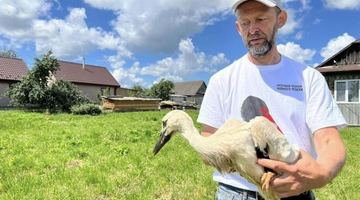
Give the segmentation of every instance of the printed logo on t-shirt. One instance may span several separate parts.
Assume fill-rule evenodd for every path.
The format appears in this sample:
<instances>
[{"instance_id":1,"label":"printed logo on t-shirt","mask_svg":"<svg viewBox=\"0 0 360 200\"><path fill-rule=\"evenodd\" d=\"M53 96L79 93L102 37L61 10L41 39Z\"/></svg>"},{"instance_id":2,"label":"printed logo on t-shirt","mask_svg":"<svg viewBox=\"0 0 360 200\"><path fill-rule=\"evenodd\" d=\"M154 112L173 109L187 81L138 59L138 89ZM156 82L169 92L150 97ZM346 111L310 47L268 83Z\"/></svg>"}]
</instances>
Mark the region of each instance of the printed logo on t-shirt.
<instances>
[{"instance_id":1,"label":"printed logo on t-shirt","mask_svg":"<svg viewBox=\"0 0 360 200\"><path fill-rule=\"evenodd\" d=\"M303 87L302 85L298 85L282 84L277 84L276 86L277 90L288 91L302 92L303 91Z\"/></svg>"}]
</instances>

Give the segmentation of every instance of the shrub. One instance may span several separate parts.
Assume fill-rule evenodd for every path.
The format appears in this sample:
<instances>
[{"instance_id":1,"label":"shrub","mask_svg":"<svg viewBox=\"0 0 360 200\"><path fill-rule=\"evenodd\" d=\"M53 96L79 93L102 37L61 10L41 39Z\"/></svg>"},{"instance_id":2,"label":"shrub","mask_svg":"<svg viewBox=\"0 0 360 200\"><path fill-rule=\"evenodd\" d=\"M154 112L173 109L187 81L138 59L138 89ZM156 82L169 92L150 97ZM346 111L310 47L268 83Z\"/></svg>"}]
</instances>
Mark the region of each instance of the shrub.
<instances>
[{"instance_id":1,"label":"shrub","mask_svg":"<svg viewBox=\"0 0 360 200\"><path fill-rule=\"evenodd\" d=\"M98 105L93 104L89 103L84 103L86 104L81 104L75 105L71 107L71 111L73 114L82 115L98 115L102 112Z\"/></svg>"},{"instance_id":2,"label":"shrub","mask_svg":"<svg viewBox=\"0 0 360 200\"><path fill-rule=\"evenodd\" d=\"M89 100L85 97L81 95L80 91L77 86L67 81L59 80L61 81L56 81L56 82L50 89L50 94L48 100L49 102L51 98L51 106L48 106L58 110L66 111L66 112L70 111L71 107L75 105L80 104L90 103L90 100Z\"/></svg>"},{"instance_id":3,"label":"shrub","mask_svg":"<svg viewBox=\"0 0 360 200\"><path fill-rule=\"evenodd\" d=\"M31 71L27 75L22 78L21 82L12 85L7 92L7 96L10 97L12 105L20 107L40 109L45 109L51 112L58 111L58 110L68 112L70 111L71 106L83 103L88 103L89 101L86 97L82 96L79 89L73 84L67 81L59 80L55 80L53 75L59 68L59 64L57 60L50 51L41 58L35 60L35 65Z\"/></svg>"}]
</instances>

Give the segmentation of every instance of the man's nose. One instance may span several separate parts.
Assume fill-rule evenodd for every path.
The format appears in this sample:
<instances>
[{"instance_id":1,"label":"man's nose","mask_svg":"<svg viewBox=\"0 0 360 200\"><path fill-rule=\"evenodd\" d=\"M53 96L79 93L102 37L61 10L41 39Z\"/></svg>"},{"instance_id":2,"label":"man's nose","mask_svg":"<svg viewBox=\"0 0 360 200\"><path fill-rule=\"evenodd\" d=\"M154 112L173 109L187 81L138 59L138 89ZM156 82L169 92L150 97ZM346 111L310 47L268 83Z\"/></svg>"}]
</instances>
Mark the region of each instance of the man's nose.
<instances>
[{"instance_id":1,"label":"man's nose","mask_svg":"<svg viewBox=\"0 0 360 200\"><path fill-rule=\"evenodd\" d=\"M259 23L250 23L249 32L250 34L254 34L260 30L260 28L258 24Z\"/></svg>"}]
</instances>

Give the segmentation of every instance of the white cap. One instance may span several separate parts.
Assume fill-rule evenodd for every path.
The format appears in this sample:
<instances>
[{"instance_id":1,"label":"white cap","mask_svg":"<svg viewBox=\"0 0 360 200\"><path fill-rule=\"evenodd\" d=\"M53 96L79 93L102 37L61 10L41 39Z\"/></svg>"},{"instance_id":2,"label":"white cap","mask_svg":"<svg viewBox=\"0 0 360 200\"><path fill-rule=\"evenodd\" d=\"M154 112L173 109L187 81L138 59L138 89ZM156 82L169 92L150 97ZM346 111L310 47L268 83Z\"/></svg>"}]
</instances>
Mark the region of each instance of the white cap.
<instances>
[{"instance_id":1,"label":"white cap","mask_svg":"<svg viewBox=\"0 0 360 200\"><path fill-rule=\"evenodd\" d=\"M279 0L255 0L269 7L279 7L281 10L281 1ZM250 1L248 0L238 0L234 2L232 7L233 11L236 11L236 8L241 4L247 1Z\"/></svg>"}]
</instances>

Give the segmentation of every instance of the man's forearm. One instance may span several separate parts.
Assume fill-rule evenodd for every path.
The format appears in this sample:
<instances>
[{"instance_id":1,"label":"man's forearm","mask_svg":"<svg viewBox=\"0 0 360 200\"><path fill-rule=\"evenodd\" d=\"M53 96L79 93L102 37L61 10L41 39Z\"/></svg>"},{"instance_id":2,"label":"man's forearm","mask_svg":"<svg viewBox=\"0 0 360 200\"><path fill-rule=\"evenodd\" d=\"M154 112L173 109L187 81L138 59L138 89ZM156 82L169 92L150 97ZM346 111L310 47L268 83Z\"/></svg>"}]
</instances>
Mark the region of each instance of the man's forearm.
<instances>
[{"instance_id":1,"label":"man's forearm","mask_svg":"<svg viewBox=\"0 0 360 200\"><path fill-rule=\"evenodd\" d=\"M315 133L314 139L317 152L318 156L316 161L321 165L324 170L322 173L324 173L324 181L323 185L324 185L331 181L341 170L345 163L346 157L346 152L345 147L339 134L336 128L328 128L324 129L321 129Z\"/></svg>"}]
</instances>

